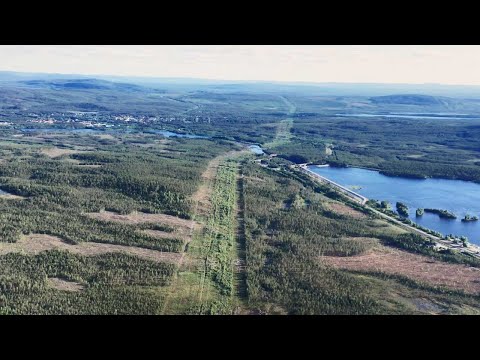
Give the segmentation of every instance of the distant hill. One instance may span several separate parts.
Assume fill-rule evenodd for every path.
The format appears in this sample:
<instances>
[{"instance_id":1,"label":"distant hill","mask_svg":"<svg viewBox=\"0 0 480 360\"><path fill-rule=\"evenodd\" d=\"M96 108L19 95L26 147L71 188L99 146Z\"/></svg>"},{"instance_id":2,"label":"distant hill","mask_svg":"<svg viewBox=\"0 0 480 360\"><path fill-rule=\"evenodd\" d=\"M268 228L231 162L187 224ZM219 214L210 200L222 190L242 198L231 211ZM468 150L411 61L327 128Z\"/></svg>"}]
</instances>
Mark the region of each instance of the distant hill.
<instances>
[{"instance_id":1,"label":"distant hill","mask_svg":"<svg viewBox=\"0 0 480 360\"><path fill-rule=\"evenodd\" d=\"M201 89L205 90L234 91L262 93L303 94L319 96L362 96L381 97L386 95L391 96L401 96L395 94L428 94L434 96L467 99L480 99L480 86L468 85L421 84L351 83L322 83L300 82L220 80L208 79L148 77L133 76L95 75L67 74L41 73L15 72L11 71L0 71L0 83L10 83L34 80L42 80L48 82L69 81L78 82L79 79L87 81L94 79L108 83L120 84L124 83L135 84L143 88L170 89L174 91L192 91ZM61 84L57 84L56 90L62 88Z\"/></svg>"},{"instance_id":2,"label":"distant hill","mask_svg":"<svg viewBox=\"0 0 480 360\"><path fill-rule=\"evenodd\" d=\"M20 84L30 87L56 89L85 90L112 90L134 92L140 92L145 91L144 87L135 84L119 83L96 79L65 79L45 80L31 80L19 81Z\"/></svg>"},{"instance_id":3,"label":"distant hill","mask_svg":"<svg viewBox=\"0 0 480 360\"><path fill-rule=\"evenodd\" d=\"M94 80L67 80L63 81L55 80L57 81L37 80L28 80L26 81L21 81L21 83L29 86L47 88L59 88L82 89L108 89L109 87L98 83L98 81Z\"/></svg>"},{"instance_id":4,"label":"distant hill","mask_svg":"<svg viewBox=\"0 0 480 360\"><path fill-rule=\"evenodd\" d=\"M370 101L376 104L391 104L414 105L442 105L445 103L436 97L427 95L405 94L401 94L399 95L392 95L372 97L371 96Z\"/></svg>"}]
</instances>

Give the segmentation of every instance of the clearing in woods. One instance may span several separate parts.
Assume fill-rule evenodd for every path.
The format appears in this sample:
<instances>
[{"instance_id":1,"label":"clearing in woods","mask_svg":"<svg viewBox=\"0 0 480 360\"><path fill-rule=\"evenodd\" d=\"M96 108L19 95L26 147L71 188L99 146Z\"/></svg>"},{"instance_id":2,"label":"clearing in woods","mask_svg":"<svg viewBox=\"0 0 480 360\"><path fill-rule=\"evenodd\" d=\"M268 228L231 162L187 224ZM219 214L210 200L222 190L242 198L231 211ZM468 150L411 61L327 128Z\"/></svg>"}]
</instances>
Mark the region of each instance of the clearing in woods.
<instances>
[{"instance_id":1,"label":"clearing in woods","mask_svg":"<svg viewBox=\"0 0 480 360\"><path fill-rule=\"evenodd\" d=\"M68 281L58 278L54 277L52 278L48 278L47 281L47 285L52 288L58 290L73 292L77 292L83 290L84 287L80 283L72 281Z\"/></svg>"},{"instance_id":2,"label":"clearing in woods","mask_svg":"<svg viewBox=\"0 0 480 360\"><path fill-rule=\"evenodd\" d=\"M11 194L7 193L3 193L0 189L0 198L3 199L17 200L21 200L25 199L25 197Z\"/></svg>"},{"instance_id":3,"label":"clearing in woods","mask_svg":"<svg viewBox=\"0 0 480 360\"><path fill-rule=\"evenodd\" d=\"M325 205L334 212L343 215L349 216L354 218L357 219L367 218L367 216L359 211L356 210L350 207L349 206L339 202L329 202Z\"/></svg>"},{"instance_id":4,"label":"clearing in woods","mask_svg":"<svg viewBox=\"0 0 480 360\"><path fill-rule=\"evenodd\" d=\"M194 220L201 222L204 226L200 229L193 230L192 240L186 247L182 259L179 263L178 273L171 286L158 289L159 295L164 296L165 300L163 307L158 311L162 314L231 314L244 307L239 297L242 277L238 275L240 261L241 254L237 245L238 224L240 215L238 200L239 158L248 153L244 151L227 153L212 160L202 176L203 182L194 195Z\"/></svg>"},{"instance_id":5,"label":"clearing in woods","mask_svg":"<svg viewBox=\"0 0 480 360\"><path fill-rule=\"evenodd\" d=\"M58 237L42 234L32 234L27 236L22 236L16 243L8 243L0 242L0 255L16 252L16 253L37 254L44 251L51 250L62 250L86 256L91 256L108 253L125 253L143 258L149 260L157 262L163 262L165 261L177 263L182 255L178 253L166 252L132 246L119 245L102 243L84 242L77 244L70 244Z\"/></svg>"},{"instance_id":6,"label":"clearing in woods","mask_svg":"<svg viewBox=\"0 0 480 360\"><path fill-rule=\"evenodd\" d=\"M141 232L150 236L167 239L182 239L186 245L191 241L193 231L201 228L201 224L195 221L164 214L151 214L140 212L134 212L127 215L123 215L113 212L107 211L103 211L98 213L86 213L87 216L99 220L109 222L116 222L125 224L136 225L149 223L169 226L174 230L170 232L159 230L155 230L149 229L141 230Z\"/></svg>"},{"instance_id":7,"label":"clearing in woods","mask_svg":"<svg viewBox=\"0 0 480 360\"><path fill-rule=\"evenodd\" d=\"M43 154L47 156L52 158L56 158L65 155L75 154L80 153L85 151L81 151L63 148L54 147L52 148L45 148L40 151Z\"/></svg>"},{"instance_id":8,"label":"clearing in woods","mask_svg":"<svg viewBox=\"0 0 480 360\"><path fill-rule=\"evenodd\" d=\"M346 257L322 256L321 261L334 267L349 270L353 270L371 272L382 272L388 274L404 276L419 281L432 285L441 286L462 290L468 293L476 294L480 294L480 269L464 265L450 263L439 261L425 256L410 253L396 249L379 246L364 254Z\"/></svg>"},{"instance_id":9,"label":"clearing in woods","mask_svg":"<svg viewBox=\"0 0 480 360\"><path fill-rule=\"evenodd\" d=\"M86 213L86 215L98 220L116 222L134 225L145 223L158 223L174 227L177 232L190 234L192 230L198 229L201 225L196 221L184 219L170 215L162 214L152 214L140 212L134 212L127 215L122 215L114 212L106 211L96 213Z\"/></svg>"}]
</instances>

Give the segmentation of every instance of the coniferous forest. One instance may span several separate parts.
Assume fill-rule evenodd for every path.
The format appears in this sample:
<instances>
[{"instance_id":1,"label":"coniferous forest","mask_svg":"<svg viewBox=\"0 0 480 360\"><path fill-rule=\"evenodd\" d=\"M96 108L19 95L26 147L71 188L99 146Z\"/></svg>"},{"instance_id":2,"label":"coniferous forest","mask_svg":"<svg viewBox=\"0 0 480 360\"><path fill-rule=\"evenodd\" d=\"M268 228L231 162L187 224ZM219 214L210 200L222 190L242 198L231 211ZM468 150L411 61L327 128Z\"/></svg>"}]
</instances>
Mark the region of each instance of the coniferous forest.
<instances>
[{"instance_id":1,"label":"coniferous forest","mask_svg":"<svg viewBox=\"0 0 480 360\"><path fill-rule=\"evenodd\" d=\"M362 205L341 191L306 174L298 164L311 163L341 167L353 166L376 170L389 176L480 181L479 104L471 99L442 97L428 105L415 96L383 98L341 93L330 95L314 87L243 84L187 84L135 85L96 79L34 80L0 83L0 314L252 314L480 314L478 271L480 260L466 251L468 239L452 246L440 246L436 234L405 226L386 205L372 200ZM406 217L408 206L398 201L397 210ZM453 118L455 112L469 112L464 119ZM251 145L258 145L259 154L250 150ZM412 114L431 114L411 119ZM411 115L395 117L396 111Z\"/></svg>"}]
</instances>

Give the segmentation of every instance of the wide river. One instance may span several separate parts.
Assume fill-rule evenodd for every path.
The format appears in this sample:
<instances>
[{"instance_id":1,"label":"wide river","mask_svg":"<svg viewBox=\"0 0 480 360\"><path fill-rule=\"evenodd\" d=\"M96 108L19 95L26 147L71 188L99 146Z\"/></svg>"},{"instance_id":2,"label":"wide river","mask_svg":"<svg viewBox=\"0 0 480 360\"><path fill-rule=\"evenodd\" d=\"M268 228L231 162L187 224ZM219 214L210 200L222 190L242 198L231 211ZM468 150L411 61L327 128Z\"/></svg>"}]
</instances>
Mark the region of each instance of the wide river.
<instances>
[{"instance_id":1,"label":"wide river","mask_svg":"<svg viewBox=\"0 0 480 360\"><path fill-rule=\"evenodd\" d=\"M444 235L451 234L468 237L470 242L480 245L480 221L474 222L462 222L461 219L467 214L474 215L480 217L480 184L457 180L435 179L414 179L385 176L376 171L350 167L344 168L309 166L309 169L370 199L390 201L394 210L397 201L405 203L409 208L409 219L425 227L438 231ZM438 215L426 213L420 217L416 217L415 212L417 208L427 208L444 209L454 213L459 217L455 220L442 219Z\"/></svg>"}]
</instances>

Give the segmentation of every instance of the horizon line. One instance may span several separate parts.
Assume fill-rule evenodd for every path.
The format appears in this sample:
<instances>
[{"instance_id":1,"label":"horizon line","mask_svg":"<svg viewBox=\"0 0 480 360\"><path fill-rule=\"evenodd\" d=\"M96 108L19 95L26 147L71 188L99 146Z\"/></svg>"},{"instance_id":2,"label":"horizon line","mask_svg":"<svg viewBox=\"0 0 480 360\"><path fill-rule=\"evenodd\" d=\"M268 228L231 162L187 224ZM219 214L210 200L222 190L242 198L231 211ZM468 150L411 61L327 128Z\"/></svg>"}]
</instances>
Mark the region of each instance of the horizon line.
<instances>
[{"instance_id":1,"label":"horizon line","mask_svg":"<svg viewBox=\"0 0 480 360\"><path fill-rule=\"evenodd\" d=\"M242 80L207 78L188 77L176 76L178 77L168 76L164 77L156 75L129 75L107 74L66 73L50 72L20 71L0 69L0 73L29 74L33 75L38 74L52 75L69 76L78 76L95 78L100 76L101 77L133 78L142 79L158 80L163 79L169 79L210 81L213 82L232 82L253 83L257 82L266 83L277 83L286 84L313 85L334 84L349 85L347 84L356 85L425 85L448 86L477 87L480 87L480 84L466 84L434 83L428 82L424 83L394 82L346 82L342 81L334 82L330 81L326 82L308 81L293 81L275 80L253 79Z\"/></svg>"}]
</instances>

